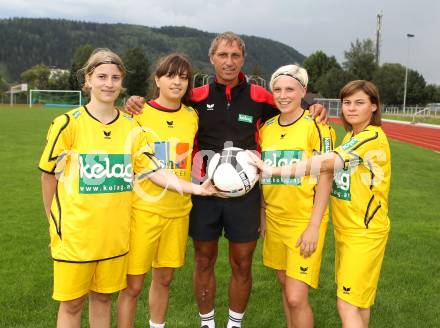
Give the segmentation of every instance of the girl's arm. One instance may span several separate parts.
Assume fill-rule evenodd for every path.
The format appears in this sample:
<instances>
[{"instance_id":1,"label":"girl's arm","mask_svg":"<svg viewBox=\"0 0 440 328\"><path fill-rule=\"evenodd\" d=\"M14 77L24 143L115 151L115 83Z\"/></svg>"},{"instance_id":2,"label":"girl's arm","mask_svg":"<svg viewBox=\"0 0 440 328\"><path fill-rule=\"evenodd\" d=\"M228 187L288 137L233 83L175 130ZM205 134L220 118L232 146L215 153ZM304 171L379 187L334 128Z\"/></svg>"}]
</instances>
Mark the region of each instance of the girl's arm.
<instances>
[{"instance_id":1,"label":"girl's arm","mask_svg":"<svg viewBox=\"0 0 440 328\"><path fill-rule=\"evenodd\" d=\"M48 219L50 218L50 214L51 204L56 190L57 184L57 180L55 176L55 175L50 174L43 172L41 176L42 194L43 199L43 203L46 215Z\"/></svg>"},{"instance_id":2,"label":"girl's arm","mask_svg":"<svg viewBox=\"0 0 440 328\"><path fill-rule=\"evenodd\" d=\"M327 207L329 196L331 189L333 177L333 174L329 173L324 173L319 176L319 180L317 185L313 208L309 224L300 237L296 243L296 247L300 247L300 254L306 258L312 255L316 249L319 237L319 232L322 218Z\"/></svg>"},{"instance_id":3,"label":"girl's arm","mask_svg":"<svg viewBox=\"0 0 440 328\"><path fill-rule=\"evenodd\" d=\"M326 153L312 156L312 157L305 159L291 165L288 165L276 167L272 167L267 165L256 155L252 152L248 151L248 153L251 158L250 164L260 169L263 175L268 177L272 176L293 177L300 177L312 175L318 175L324 173L329 173L333 174L334 170L340 169L344 167L344 161L334 152Z\"/></svg>"},{"instance_id":4,"label":"girl's arm","mask_svg":"<svg viewBox=\"0 0 440 328\"><path fill-rule=\"evenodd\" d=\"M179 178L173 173L163 169L161 169L149 175L148 178L154 183L164 188L168 188L174 191L181 193L187 193L196 195L207 196L212 195L216 192L215 188L209 180L207 180L201 185L196 184L183 180Z\"/></svg>"}]
</instances>

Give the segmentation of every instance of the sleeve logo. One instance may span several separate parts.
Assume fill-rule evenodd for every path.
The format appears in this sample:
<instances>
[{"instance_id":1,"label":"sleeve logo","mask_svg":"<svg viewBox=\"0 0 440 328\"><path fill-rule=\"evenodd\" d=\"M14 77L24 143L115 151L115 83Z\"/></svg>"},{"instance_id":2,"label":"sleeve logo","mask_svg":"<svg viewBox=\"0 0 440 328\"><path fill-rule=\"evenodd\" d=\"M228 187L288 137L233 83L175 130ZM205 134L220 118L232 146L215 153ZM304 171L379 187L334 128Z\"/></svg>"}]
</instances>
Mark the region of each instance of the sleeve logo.
<instances>
[{"instance_id":1,"label":"sleeve logo","mask_svg":"<svg viewBox=\"0 0 440 328\"><path fill-rule=\"evenodd\" d=\"M349 141L340 146L341 149L345 151L346 150L350 149L351 148L360 142L359 141L359 140L355 138L351 138Z\"/></svg>"}]
</instances>

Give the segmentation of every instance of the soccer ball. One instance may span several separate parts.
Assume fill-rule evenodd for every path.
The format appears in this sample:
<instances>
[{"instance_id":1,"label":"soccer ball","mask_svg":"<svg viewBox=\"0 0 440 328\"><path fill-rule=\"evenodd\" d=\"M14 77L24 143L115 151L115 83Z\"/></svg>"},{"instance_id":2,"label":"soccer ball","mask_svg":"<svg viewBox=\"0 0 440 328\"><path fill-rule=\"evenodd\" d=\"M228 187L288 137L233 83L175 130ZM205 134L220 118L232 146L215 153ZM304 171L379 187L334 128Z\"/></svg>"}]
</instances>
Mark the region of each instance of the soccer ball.
<instances>
[{"instance_id":1,"label":"soccer ball","mask_svg":"<svg viewBox=\"0 0 440 328\"><path fill-rule=\"evenodd\" d=\"M207 172L214 185L228 197L238 197L242 196L251 190L258 180L259 176L256 168L249 164L250 158L246 151L240 148L232 147L222 149L222 153L216 153L209 162Z\"/></svg>"}]
</instances>

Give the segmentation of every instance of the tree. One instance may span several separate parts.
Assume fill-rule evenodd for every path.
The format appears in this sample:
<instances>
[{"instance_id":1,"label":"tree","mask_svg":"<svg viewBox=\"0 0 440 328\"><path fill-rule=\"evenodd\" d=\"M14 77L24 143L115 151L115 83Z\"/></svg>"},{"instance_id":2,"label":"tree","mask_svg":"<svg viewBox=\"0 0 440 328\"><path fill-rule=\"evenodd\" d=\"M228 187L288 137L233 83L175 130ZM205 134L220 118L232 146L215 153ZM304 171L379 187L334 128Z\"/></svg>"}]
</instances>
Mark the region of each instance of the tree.
<instances>
[{"instance_id":1,"label":"tree","mask_svg":"<svg viewBox=\"0 0 440 328\"><path fill-rule=\"evenodd\" d=\"M340 89L348 82L355 79L354 75L351 73L343 70L342 68L336 67L332 68L326 73L317 80L316 84L316 88L320 94L327 98L338 98L339 96Z\"/></svg>"},{"instance_id":2,"label":"tree","mask_svg":"<svg viewBox=\"0 0 440 328\"><path fill-rule=\"evenodd\" d=\"M84 67L87 61L92 53L94 49L92 45L87 44L76 49L74 55L73 60L70 71L69 78L69 89L74 90L81 90L84 79L83 74L79 70Z\"/></svg>"},{"instance_id":3,"label":"tree","mask_svg":"<svg viewBox=\"0 0 440 328\"><path fill-rule=\"evenodd\" d=\"M425 105L427 102L427 97L426 82L423 76L418 72L414 70L409 69L408 72L407 98L406 103L412 105Z\"/></svg>"},{"instance_id":4,"label":"tree","mask_svg":"<svg viewBox=\"0 0 440 328\"><path fill-rule=\"evenodd\" d=\"M313 92L317 92L318 90L316 86L318 79L326 74L330 69L335 68L341 68L341 67L334 56L328 57L324 52L319 50L309 56L305 60L303 64L304 68L307 70L309 78L308 91Z\"/></svg>"},{"instance_id":5,"label":"tree","mask_svg":"<svg viewBox=\"0 0 440 328\"><path fill-rule=\"evenodd\" d=\"M251 75L262 77L263 77L263 71L261 65L257 63L257 64L254 65L251 71Z\"/></svg>"},{"instance_id":6,"label":"tree","mask_svg":"<svg viewBox=\"0 0 440 328\"><path fill-rule=\"evenodd\" d=\"M8 87L8 86L1 73L0 74L0 92L6 91Z\"/></svg>"},{"instance_id":7,"label":"tree","mask_svg":"<svg viewBox=\"0 0 440 328\"><path fill-rule=\"evenodd\" d=\"M49 79L49 89L58 90L68 90L70 87L69 79L70 77L70 73L69 71L61 70L52 70Z\"/></svg>"},{"instance_id":8,"label":"tree","mask_svg":"<svg viewBox=\"0 0 440 328\"><path fill-rule=\"evenodd\" d=\"M357 39L355 43L351 43L351 50L344 52L344 55L346 60L343 64L343 67L350 73L354 75L356 79L362 79L371 81L374 74L378 67L375 61L375 49L373 41L370 39L368 39L361 41Z\"/></svg>"},{"instance_id":9,"label":"tree","mask_svg":"<svg viewBox=\"0 0 440 328\"><path fill-rule=\"evenodd\" d=\"M124 84L126 88L126 93L131 96L132 95L141 95L143 96L147 94L149 84L148 79L150 74L149 71L149 65L148 60L144 52L141 48L132 48L127 50L124 56L124 61L127 71Z\"/></svg>"},{"instance_id":10,"label":"tree","mask_svg":"<svg viewBox=\"0 0 440 328\"><path fill-rule=\"evenodd\" d=\"M432 103L440 103L440 85L428 84L430 85L427 85L425 90L426 92L426 98L427 102Z\"/></svg>"},{"instance_id":11,"label":"tree","mask_svg":"<svg viewBox=\"0 0 440 328\"><path fill-rule=\"evenodd\" d=\"M28 69L21 74L21 80L29 85L30 88L41 89L47 89L49 84L50 69L46 65L38 64Z\"/></svg>"},{"instance_id":12,"label":"tree","mask_svg":"<svg viewBox=\"0 0 440 328\"><path fill-rule=\"evenodd\" d=\"M5 91L6 92L8 88L8 85L4 79L0 71L0 97L3 103L4 99L4 96L6 95Z\"/></svg>"},{"instance_id":13,"label":"tree","mask_svg":"<svg viewBox=\"0 0 440 328\"><path fill-rule=\"evenodd\" d=\"M393 105L402 104L403 102L404 87L405 71L405 67L397 63L385 63L375 72L373 81L380 90L381 100L384 104ZM407 95L406 101L408 105L424 104L429 102L429 89L426 89L426 82L421 74L416 71L409 69L408 72Z\"/></svg>"},{"instance_id":14,"label":"tree","mask_svg":"<svg viewBox=\"0 0 440 328\"><path fill-rule=\"evenodd\" d=\"M390 105L395 105L403 103L403 92L404 86L405 68L401 64L395 63L385 63L374 73L373 81L379 89L382 103Z\"/></svg>"}]
</instances>

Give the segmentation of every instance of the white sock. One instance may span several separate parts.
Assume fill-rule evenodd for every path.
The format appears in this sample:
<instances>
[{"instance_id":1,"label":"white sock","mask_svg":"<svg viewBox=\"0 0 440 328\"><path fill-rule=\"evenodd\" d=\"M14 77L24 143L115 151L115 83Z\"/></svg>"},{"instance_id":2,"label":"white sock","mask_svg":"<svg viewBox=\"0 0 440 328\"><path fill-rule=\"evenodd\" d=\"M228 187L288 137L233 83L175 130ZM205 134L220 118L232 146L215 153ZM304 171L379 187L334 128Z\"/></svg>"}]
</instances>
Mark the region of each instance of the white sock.
<instances>
[{"instance_id":1,"label":"white sock","mask_svg":"<svg viewBox=\"0 0 440 328\"><path fill-rule=\"evenodd\" d=\"M215 328L215 315L214 308L212 311L206 314L203 314L199 313L199 315L201 319L201 327L214 328Z\"/></svg>"},{"instance_id":2,"label":"white sock","mask_svg":"<svg viewBox=\"0 0 440 328\"><path fill-rule=\"evenodd\" d=\"M160 323L162 324L151 322L153 321L149 320L149 327L152 328L163 328L165 327L165 323Z\"/></svg>"},{"instance_id":3,"label":"white sock","mask_svg":"<svg viewBox=\"0 0 440 328\"><path fill-rule=\"evenodd\" d=\"M230 309L229 310L229 319L227 324L227 328L240 327L241 327L241 322L244 316L244 311L243 313L239 313L235 312Z\"/></svg>"}]
</instances>

